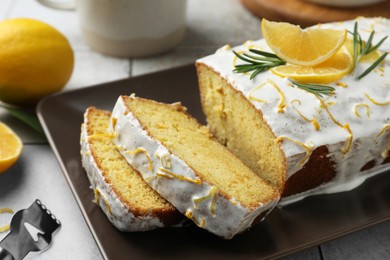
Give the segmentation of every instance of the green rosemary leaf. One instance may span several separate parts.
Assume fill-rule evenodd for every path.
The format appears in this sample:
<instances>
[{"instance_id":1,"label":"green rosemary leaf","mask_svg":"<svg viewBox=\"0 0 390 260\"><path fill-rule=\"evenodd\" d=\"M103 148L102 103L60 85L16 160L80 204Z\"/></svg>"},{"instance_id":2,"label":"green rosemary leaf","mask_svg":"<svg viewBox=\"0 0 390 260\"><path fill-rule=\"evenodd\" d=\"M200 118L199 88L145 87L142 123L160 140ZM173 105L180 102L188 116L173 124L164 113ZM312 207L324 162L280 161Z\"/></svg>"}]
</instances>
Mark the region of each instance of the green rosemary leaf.
<instances>
[{"instance_id":1,"label":"green rosemary leaf","mask_svg":"<svg viewBox=\"0 0 390 260\"><path fill-rule=\"evenodd\" d=\"M257 69L251 74L250 78L251 80L260 73L266 71L264 70L268 70L264 68L259 68Z\"/></svg>"},{"instance_id":2,"label":"green rosemary leaf","mask_svg":"<svg viewBox=\"0 0 390 260\"><path fill-rule=\"evenodd\" d=\"M279 62L280 60L279 58L265 57L261 57L248 54L243 54L245 57L250 58L256 60L268 62Z\"/></svg>"},{"instance_id":3,"label":"green rosemary leaf","mask_svg":"<svg viewBox=\"0 0 390 260\"><path fill-rule=\"evenodd\" d=\"M377 59L377 60L360 75L358 77L359 81L361 79L368 74L377 66L384 60L388 53L384 53L384 54Z\"/></svg>"},{"instance_id":4,"label":"green rosemary leaf","mask_svg":"<svg viewBox=\"0 0 390 260\"><path fill-rule=\"evenodd\" d=\"M357 63L359 56L359 51L358 49L360 44L358 30L358 25L357 21L355 21L353 33L353 54L354 68L356 68Z\"/></svg>"},{"instance_id":5,"label":"green rosemary leaf","mask_svg":"<svg viewBox=\"0 0 390 260\"><path fill-rule=\"evenodd\" d=\"M389 36L386 36L380 40L377 44L369 49L366 54L368 54L373 51L379 48L388 37Z\"/></svg>"},{"instance_id":6,"label":"green rosemary leaf","mask_svg":"<svg viewBox=\"0 0 390 260\"><path fill-rule=\"evenodd\" d=\"M244 61L251 63L253 63L253 60L248 59L234 51L233 52L237 57L238 58Z\"/></svg>"},{"instance_id":7,"label":"green rosemary leaf","mask_svg":"<svg viewBox=\"0 0 390 260\"><path fill-rule=\"evenodd\" d=\"M375 33L374 29L370 34L369 38L366 43L363 49L360 54L360 55L364 55L369 53L368 52L370 49L372 45L372 40Z\"/></svg>"},{"instance_id":8,"label":"green rosemary leaf","mask_svg":"<svg viewBox=\"0 0 390 260\"><path fill-rule=\"evenodd\" d=\"M267 57L275 58L280 59L276 54L263 51L255 49L249 49L249 51L254 53L260 55Z\"/></svg>"},{"instance_id":9,"label":"green rosemary leaf","mask_svg":"<svg viewBox=\"0 0 390 260\"><path fill-rule=\"evenodd\" d=\"M38 118L34 115L23 110L7 106L1 105L0 103L0 107L4 108L5 109L13 116L26 124L36 131L44 136L44 132L39 122Z\"/></svg>"},{"instance_id":10,"label":"green rosemary leaf","mask_svg":"<svg viewBox=\"0 0 390 260\"><path fill-rule=\"evenodd\" d=\"M284 65L285 61L281 59L277 56L275 54L257 50L253 49L249 49L249 53L240 54L235 51L233 51L237 58L248 63L244 64L235 65L233 72L239 73L243 73L252 72L250 79L252 79L260 73L265 71L273 67Z\"/></svg>"},{"instance_id":11,"label":"green rosemary leaf","mask_svg":"<svg viewBox=\"0 0 390 260\"><path fill-rule=\"evenodd\" d=\"M353 72L356 68L357 64L361 57L370 53L378 49L388 37L389 36L386 36L379 41L378 43L373 46L372 43L374 37L375 31L371 32L367 42L364 42L361 37L361 36L358 31L358 24L359 23L355 22L353 32L348 31L353 37L353 61L354 63ZM381 56L368 68L360 75L356 78L359 79L359 80L368 74L379 64L384 60L387 55L387 53L386 53Z\"/></svg>"},{"instance_id":12,"label":"green rosemary leaf","mask_svg":"<svg viewBox=\"0 0 390 260\"><path fill-rule=\"evenodd\" d=\"M300 83L295 81L291 79L289 79L293 84L295 86L299 88L315 95L319 97L321 97L324 95L332 95L335 90L336 89L332 87L327 85L317 84L311 84Z\"/></svg>"}]
</instances>

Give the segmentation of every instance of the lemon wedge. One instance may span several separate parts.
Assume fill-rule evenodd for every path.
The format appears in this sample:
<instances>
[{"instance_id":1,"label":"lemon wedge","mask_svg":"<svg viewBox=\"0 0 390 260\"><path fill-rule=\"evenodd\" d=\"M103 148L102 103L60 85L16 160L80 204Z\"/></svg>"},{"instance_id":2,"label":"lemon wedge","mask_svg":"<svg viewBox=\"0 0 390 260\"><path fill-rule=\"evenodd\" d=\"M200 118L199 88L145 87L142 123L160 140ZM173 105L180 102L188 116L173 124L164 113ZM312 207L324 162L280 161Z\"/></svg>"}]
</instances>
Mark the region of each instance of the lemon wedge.
<instances>
[{"instance_id":1,"label":"lemon wedge","mask_svg":"<svg viewBox=\"0 0 390 260\"><path fill-rule=\"evenodd\" d=\"M262 34L267 43L277 56L289 63L297 65L310 66L315 66L331 58L343 45L346 38L347 32L346 30L340 30L311 28L302 30L299 26L281 22L273 22L263 19L262 22Z\"/></svg>"},{"instance_id":2,"label":"lemon wedge","mask_svg":"<svg viewBox=\"0 0 390 260\"><path fill-rule=\"evenodd\" d=\"M22 151L23 145L20 139L8 126L1 122L0 123L0 173L2 173L12 166L16 162L20 156Z\"/></svg>"},{"instance_id":3,"label":"lemon wedge","mask_svg":"<svg viewBox=\"0 0 390 260\"><path fill-rule=\"evenodd\" d=\"M347 74L351 72L353 68L353 59L350 53L346 47L342 47L338 52L329 59L319 65L313 66L286 65L272 68L271 71L275 74L282 77L288 77L298 82L303 83L312 83L325 84L337 81Z\"/></svg>"}]
</instances>

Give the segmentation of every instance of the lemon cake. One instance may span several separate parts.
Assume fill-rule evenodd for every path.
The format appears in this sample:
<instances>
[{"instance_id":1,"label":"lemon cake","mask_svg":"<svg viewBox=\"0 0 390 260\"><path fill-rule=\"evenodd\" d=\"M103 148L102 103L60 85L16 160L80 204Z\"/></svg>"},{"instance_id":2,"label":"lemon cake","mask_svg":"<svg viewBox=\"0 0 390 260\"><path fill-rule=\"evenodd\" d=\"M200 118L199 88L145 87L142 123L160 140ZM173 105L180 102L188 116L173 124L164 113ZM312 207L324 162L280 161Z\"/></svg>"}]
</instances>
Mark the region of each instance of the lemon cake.
<instances>
[{"instance_id":1,"label":"lemon cake","mask_svg":"<svg viewBox=\"0 0 390 260\"><path fill-rule=\"evenodd\" d=\"M102 209L114 226L123 231L144 231L176 224L185 218L168 202L160 196L144 182L142 178L126 161L118 151L110 136L107 131L110 120L110 112L89 107L84 114L84 122L82 126L81 139L81 148L82 164L85 169L95 195L95 201Z\"/></svg>"},{"instance_id":2,"label":"lemon cake","mask_svg":"<svg viewBox=\"0 0 390 260\"><path fill-rule=\"evenodd\" d=\"M322 76L324 65L305 67L311 69L311 74L302 75L296 72L298 67L294 67L295 72L289 77L283 74L281 66L291 66L282 62L272 69L260 71L255 75L249 72L240 73L241 65L252 59L244 54L253 54L252 49L274 53L266 40L250 41L234 48L227 45L221 48L214 54L200 59L196 62L202 105L210 129L214 136L261 177L270 181L282 194L281 203L289 203L313 194L345 191L356 187L369 177L389 168L390 126L390 60L388 56L366 75L358 80L357 76L368 69L375 61L367 57L354 60L354 38L360 46L360 50L364 49L373 31L372 47L389 34L390 20L383 18L357 18L356 20L320 25L314 28L345 30L345 37L339 50L345 59L347 71L336 80L334 76L338 73L337 62L327 61L327 68L333 70ZM381 46L369 55L378 57L390 51L390 40L384 40ZM276 56L262 57L271 62L283 60ZM323 86L307 85L311 82L328 82ZM289 41L285 39L274 44L279 45ZM297 57L302 50L296 49ZM298 83L290 77L302 82Z\"/></svg>"},{"instance_id":3,"label":"lemon cake","mask_svg":"<svg viewBox=\"0 0 390 260\"><path fill-rule=\"evenodd\" d=\"M262 219L276 204L280 197L278 191L259 177L222 145L213 138L206 127L201 125L193 118L186 113L186 108L179 103L166 104L133 96L120 96L112 112L110 128L111 134L115 136L113 140L118 147L122 154L133 167L138 170L148 184L182 213L200 227L227 239L247 229Z\"/></svg>"}]
</instances>

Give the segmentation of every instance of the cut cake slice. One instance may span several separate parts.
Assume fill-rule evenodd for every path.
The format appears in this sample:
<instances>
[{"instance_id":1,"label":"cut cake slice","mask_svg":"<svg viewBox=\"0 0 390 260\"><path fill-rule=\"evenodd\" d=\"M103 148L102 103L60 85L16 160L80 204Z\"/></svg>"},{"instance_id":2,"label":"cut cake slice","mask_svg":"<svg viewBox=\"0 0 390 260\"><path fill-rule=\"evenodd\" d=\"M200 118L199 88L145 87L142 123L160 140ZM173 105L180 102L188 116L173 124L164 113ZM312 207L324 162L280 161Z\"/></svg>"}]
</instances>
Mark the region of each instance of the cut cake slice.
<instances>
[{"instance_id":1,"label":"cut cake slice","mask_svg":"<svg viewBox=\"0 0 390 260\"><path fill-rule=\"evenodd\" d=\"M170 104L165 104L132 96L120 96L114 108L111 119L111 134L115 136L113 140L123 155L132 166L139 171L148 184L197 225L219 236L229 239L248 228L263 218L275 205L280 197L278 191L254 173L222 145L213 138L206 127L201 125L185 111L185 107L178 103Z\"/></svg>"},{"instance_id":2,"label":"cut cake slice","mask_svg":"<svg viewBox=\"0 0 390 260\"><path fill-rule=\"evenodd\" d=\"M116 145L112 142L112 138L107 131L110 120L110 112L89 107L84 114L84 122L82 126L81 139L81 150L82 164L85 169L95 195L95 201L102 209L114 226L123 231L143 231L176 224L185 219L174 207L146 184L142 178L126 161L118 151Z\"/></svg>"}]
</instances>

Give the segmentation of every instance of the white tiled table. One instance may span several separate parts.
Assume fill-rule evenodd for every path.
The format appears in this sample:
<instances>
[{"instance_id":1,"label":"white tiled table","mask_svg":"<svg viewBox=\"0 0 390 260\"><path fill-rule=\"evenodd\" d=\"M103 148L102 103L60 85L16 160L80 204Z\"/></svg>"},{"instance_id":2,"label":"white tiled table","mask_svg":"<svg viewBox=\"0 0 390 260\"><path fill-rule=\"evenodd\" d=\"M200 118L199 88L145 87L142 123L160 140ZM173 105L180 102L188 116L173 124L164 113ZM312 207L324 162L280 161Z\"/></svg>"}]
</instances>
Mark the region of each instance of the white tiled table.
<instances>
[{"instance_id":1,"label":"white tiled table","mask_svg":"<svg viewBox=\"0 0 390 260\"><path fill-rule=\"evenodd\" d=\"M188 0L187 33L182 43L174 50L168 53L144 59L118 59L102 55L93 51L83 42L78 25L75 13L58 11L43 7L33 0L0 0L0 20L15 17L31 17L45 21L58 29L67 36L71 43L75 52L76 61L73 76L64 91L83 87L191 63L197 58L214 52L216 48L228 43L232 45L240 44L248 39L256 39L261 37L260 28L260 21L252 16L235 0ZM0 176L0 207L10 207L16 210L28 207L36 197L41 199L48 207L62 222L62 227L54 236L52 246L47 250L41 253L30 253L25 259L98 259L102 258L61 171L50 147L42 138L8 115L5 111L0 109L0 120L5 122L14 128L23 139L25 146L21 157L15 166ZM390 259L390 222L385 222L291 256L287 259ZM9 222L10 215L0 214L0 224ZM0 233L0 240L7 234Z\"/></svg>"}]
</instances>

